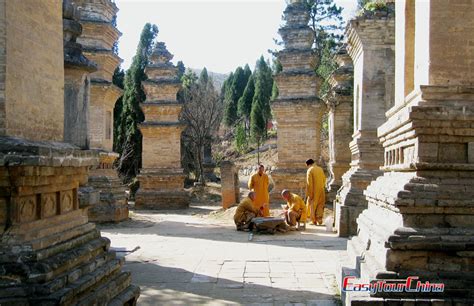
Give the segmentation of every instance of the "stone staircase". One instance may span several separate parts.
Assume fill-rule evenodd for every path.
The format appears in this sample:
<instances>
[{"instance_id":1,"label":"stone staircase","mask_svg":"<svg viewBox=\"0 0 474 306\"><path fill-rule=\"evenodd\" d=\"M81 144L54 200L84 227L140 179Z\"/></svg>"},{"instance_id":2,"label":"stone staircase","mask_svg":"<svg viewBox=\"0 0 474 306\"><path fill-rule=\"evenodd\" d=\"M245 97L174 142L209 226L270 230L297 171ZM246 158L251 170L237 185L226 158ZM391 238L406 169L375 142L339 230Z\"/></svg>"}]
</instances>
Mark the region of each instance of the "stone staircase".
<instances>
[{"instance_id":1,"label":"stone staircase","mask_svg":"<svg viewBox=\"0 0 474 306\"><path fill-rule=\"evenodd\" d=\"M0 304L18 305L134 305L139 294L139 288L131 284L130 273L121 271L124 262L123 258L117 258L115 252L109 250L110 242L107 238L101 237L99 232L91 222L72 227L61 234L67 238L55 244L43 249L25 248L18 253L10 252L8 256L4 256L5 252L0 251L3 260L0 271ZM34 241L49 241L58 234L47 236L48 228L44 228L38 235ZM58 225L53 224L48 229L54 231ZM42 244L36 243L36 247Z\"/></svg>"}]
</instances>

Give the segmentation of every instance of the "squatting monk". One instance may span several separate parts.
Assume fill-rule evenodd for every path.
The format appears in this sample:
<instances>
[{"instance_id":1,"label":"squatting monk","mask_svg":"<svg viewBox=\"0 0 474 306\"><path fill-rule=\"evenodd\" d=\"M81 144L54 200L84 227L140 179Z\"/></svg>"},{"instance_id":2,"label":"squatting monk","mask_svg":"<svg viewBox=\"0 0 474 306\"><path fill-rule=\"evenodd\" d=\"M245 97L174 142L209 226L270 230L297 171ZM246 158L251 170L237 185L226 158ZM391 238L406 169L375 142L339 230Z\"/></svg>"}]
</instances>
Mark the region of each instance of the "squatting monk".
<instances>
[{"instance_id":1,"label":"squatting monk","mask_svg":"<svg viewBox=\"0 0 474 306\"><path fill-rule=\"evenodd\" d=\"M307 168L306 183L307 209L313 225L322 225L323 221L323 217L325 201L325 190L326 178L322 168L316 165L313 159L308 159L306 163Z\"/></svg>"},{"instance_id":2,"label":"squatting monk","mask_svg":"<svg viewBox=\"0 0 474 306\"><path fill-rule=\"evenodd\" d=\"M251 221L254 217L262 216L263 212L263 206L259 207L255 207L254 203L256 196L255 192L250 191L246 198L243 199L239 204L237 208L234 216L234 220L237 230L240 231L248 229Z\"/></svg>"},{"instance_id":3,"label":"squatting monk","mask_svg":"<svg viewBox=\"0 0 474 306\"><path fill-rule=\"evenodd\" d=\"M287 204L285 208L285 219L288 225L292 226L296 225L298 221L305 223L307 218L306 206L303 199L295 193L291 193L290 191L286 189L282 191L281 195L284 200L286 200Z\"/></svg>"},{"instance_id":4,"label":"squatting monk","mask_svg":"<svg viewBox=\"0 0 474 306\"><path fill-rule=\"evenodd\" d=\"M256 198L254 202L255 207L259 207L264 206L263 216L266 217L270 216L269 209L269 178L265 171L265 167L260 164L258 168L258 172L251 176L248 182L248 186L249 190L254 191L256 195Z\"/></svg>"}]
</instances>

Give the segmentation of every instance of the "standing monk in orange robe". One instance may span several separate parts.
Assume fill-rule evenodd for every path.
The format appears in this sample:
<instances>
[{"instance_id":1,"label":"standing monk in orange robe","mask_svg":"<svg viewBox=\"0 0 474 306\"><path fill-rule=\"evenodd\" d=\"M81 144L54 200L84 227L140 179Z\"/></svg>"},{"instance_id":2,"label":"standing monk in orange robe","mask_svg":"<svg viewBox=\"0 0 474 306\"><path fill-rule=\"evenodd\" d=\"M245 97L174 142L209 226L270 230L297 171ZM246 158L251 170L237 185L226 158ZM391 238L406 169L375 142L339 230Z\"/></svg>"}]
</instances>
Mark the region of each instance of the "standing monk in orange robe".
<instances>
[{"instance_id":1,"label":"standing monk in orange robe","mask_svg":"<svg viewBox=\"0 0 474 306\"><path fill-rule=\"evenodd\" d=\"M307 169L306 182L307 210L310 214L309 215L314 225L322 225L323 221L323 217L325 202L325 190L326 178L323 170L319 166L315 165L314 160L309 159L306 161Z\"/></svg>"},{"instance_id":2,"label":"standing monk in orange robe","mask_svg":"<svg viewBox=\"0 0 474 306\"><path fill-rule=\"evenodd\" d=\"M253 203L256 208L259 208L263 206L263 216L266 217L270 216L269 209L269 179L268 175L264 171L265 169L263 165L259 165L258 172L251 176L248 182L248 187L250 191L254 191L256 195L255 199Z\"/></svg>"}]
</instances>

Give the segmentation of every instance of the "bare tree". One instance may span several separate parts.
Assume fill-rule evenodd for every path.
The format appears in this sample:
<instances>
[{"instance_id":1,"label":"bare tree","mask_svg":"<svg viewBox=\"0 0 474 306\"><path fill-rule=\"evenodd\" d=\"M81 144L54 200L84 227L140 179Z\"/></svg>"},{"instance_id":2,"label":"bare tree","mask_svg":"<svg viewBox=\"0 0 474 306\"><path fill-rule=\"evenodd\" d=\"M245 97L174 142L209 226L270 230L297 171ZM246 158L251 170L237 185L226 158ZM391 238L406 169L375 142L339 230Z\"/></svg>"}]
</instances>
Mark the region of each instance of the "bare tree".
<instances>
[{"instance_id":1,"label":"bare tree","mask_svg":"<svg viewBox=\"0 0 474 306\"><path fill-rule=\"evenodd\" d=\"M189 143L192 147L194 155L196 159L199 181L204 185L205 179L203 168L203 158L204 147L210 144L218 128L222 118L223 110L223 105L219 98L219 95L213 86L211 78L200 78L198 81L194 82L183 89L182 95L184 103L183 109L181 115L182 120L188 125L183 134L185 141Z\"/></svg>"}]
</instances>

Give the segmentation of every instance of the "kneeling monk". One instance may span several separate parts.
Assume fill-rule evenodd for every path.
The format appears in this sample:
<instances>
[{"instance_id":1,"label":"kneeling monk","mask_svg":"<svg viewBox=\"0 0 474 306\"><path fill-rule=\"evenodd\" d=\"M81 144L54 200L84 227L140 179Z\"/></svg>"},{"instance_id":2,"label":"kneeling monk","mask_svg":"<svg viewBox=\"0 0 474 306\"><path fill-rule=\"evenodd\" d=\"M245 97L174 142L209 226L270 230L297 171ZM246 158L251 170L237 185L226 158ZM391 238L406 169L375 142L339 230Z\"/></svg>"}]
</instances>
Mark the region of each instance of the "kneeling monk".
<instances>
[{"instance_id":1,"label":"kneeling monk","mask_svg":"<svg viewBox=\"0 0 474 306\"><path fill-rule=\"evenodd\" d=\"M255 192L249 192L248 196L241 201L237 208L234 216L234 220L237 230L244 230L249 228L250 222L252 219L258 216L261 216L263 212L263 207L259 208L255 207L254 203L256 195Z\"/></svg>"},{"instance_id":2,"label":"kneeling monk","mask_svg":"<svg viewBox=\"0 0 474 306\"><path fill-rule=\"evenodd\" d=\"M287 202L285 213L285 218L287 223L291 226L295 226L298 221L305 223L307 217L306 206L302 198L296 194L292 193L288 190L283 190L281 194L282 198L286 200Z\"/></svg>"}]
</instances>

